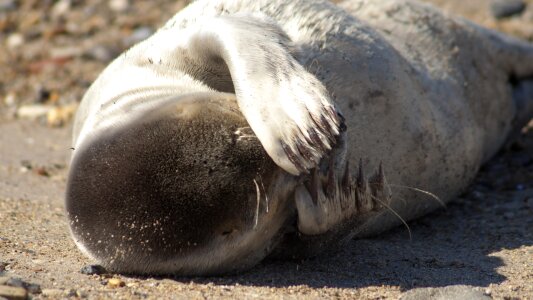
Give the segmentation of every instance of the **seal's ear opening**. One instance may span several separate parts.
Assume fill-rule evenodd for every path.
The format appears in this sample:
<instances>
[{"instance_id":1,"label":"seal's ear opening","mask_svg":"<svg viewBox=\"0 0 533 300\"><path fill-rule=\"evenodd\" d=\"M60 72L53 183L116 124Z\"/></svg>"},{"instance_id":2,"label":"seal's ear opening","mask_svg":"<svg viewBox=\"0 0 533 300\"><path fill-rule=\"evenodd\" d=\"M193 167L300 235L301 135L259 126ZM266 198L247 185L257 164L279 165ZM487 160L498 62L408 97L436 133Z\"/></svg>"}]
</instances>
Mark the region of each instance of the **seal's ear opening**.
<instances>
[{"instance_id":1,"label":"seal's ear opening","mask_svg":"<svg viewBox=\"0 0 533 300\"><path fill-rule=\"evenodd\" d=\"M161 262L187 256L195 252L205 252L213 240L232 233L247 230L253 223L256 201L250 201L249 195L256 193L252 180L258 173L267 175L277 168L263 149L258 140L252 137L241 141L237 132L248 126L232 99L215 99L209 98L175 102L148 113L141 118L115 128L100 131L85 140L76 150L69 174L66 198L66 206L71 224L71 229L77 244L91 256L113 271L129 273L160 273L154 266ZM179 270L179 266L169 266L169 270Z\"/></svg>"}]
</instances>

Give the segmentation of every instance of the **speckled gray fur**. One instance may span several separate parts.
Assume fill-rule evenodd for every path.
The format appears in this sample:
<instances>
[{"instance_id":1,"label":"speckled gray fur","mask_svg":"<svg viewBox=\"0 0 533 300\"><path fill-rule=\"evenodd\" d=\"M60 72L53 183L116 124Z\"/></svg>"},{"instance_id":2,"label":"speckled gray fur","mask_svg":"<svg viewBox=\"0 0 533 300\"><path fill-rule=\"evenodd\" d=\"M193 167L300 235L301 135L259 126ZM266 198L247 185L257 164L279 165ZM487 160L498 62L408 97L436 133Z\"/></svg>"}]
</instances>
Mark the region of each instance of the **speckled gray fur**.
<instances>
[{"instance_id":1,"label":"speckled gray fur","mask_svg":"<svg viewBox=\"0 0 533 300\"><path fill-rule=\"evenodd\" d=\"M77 115L74 132L75 146L67 199L74 237L81 249L115 271L137 273L211 274L234 271L249 267L271 253L281 257L300 252L315 254L342 240L381 232L398 224L400 219L384 207L374 213L348 212L325 223L319 218L305 225L314 216L309 194L310 171L319 163L321 171L334 168L338 177L348 160L354 174L358 160L365 170L377 170L381 162L392 196L386 204L406 221L438 208L438 200L408 188L413 187L436 194L444 202L452 201L471 182L478 170L533 113L533 46L478 26L460 18L443 14L431 6L408 0L348 0L337 6L326 1L219 0L215 1L197 1L179 13L152 37L127 51L107 68L88 91ZM74 224L80 215L87 214L85 220L97 227L91 234L99 234L98 226L106 227L105 221L93 221L99 206L112 200L98 199L92 202L93 211L76 202L91 198L91 188L83 178L96 176L95 171L80 168L96 160L115 159L142 146L153 150L151 157L135 157L115 160L142 168L144 161L151 162L147 168L160 175L167 173L169 182L175 182L165 166L176 160L181 171L194 170L202 163L186 155L167 156L155 145L136 143L130 132L137 130L141 139L150 137L147 124L163 129L163 138L177 140L169 149L176 153L183 150L225 153L227 159L256 157L258 164L231 164L232 172L204 179L216 185L231 177L231 184L247 187L234 192L244 198L230 205L215 196L215 188L203 205L195 206L180 198L167 208L185 207L178 218L211 217L197 213L212 201L226 218L215 224L198 220L193 232L213 237L238 218L229 212L247 207L245 218L236 223L232 243L217 237L214 242L198 237L203 245L182 246L159 257L142 247L123 249L122 243L110 242L102 249L94 239L82 238L88 227ZM168 130L194 116L192 124L207 124L204 130L212 130L225 114L231 122L216 128L223 134L237 133L237 140L206 139L206 143L198 146L188 134ZM119 199L122 205L150 205L150 188L167 193L170 185L185 197L206 184L190 173L187 187L155 183L141 191L145 198ZM104 167L106 173L90 184L112 191L115 184L124 184L118 191L139 187L143 179ZM119 138L129 136L122 151L109 150L109 137ZM108 210L102 220L121 218L121 208L106 206ZM210 112L219 111L220 116L198 115L196 107L202 102ZM248 156L231 148L249 144ZM134 236L138 231L117 229L119 233ZM186 238L173 235L179 245L187 244ZM195 127L192 134L202 135L201 129ZM229 29L217 36L218 27ZM151 218L129 211L137 218ZM337 193L333 200L342 202Z\"/></svg>"}]
</instances>

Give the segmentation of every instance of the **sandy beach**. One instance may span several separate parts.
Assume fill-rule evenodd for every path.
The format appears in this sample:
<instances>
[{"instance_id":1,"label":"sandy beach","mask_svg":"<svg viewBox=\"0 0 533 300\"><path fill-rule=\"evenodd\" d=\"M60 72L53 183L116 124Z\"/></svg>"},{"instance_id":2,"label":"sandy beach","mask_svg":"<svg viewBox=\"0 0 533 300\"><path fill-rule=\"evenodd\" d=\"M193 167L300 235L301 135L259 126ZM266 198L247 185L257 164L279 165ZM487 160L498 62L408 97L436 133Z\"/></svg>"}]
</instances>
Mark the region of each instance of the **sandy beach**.
<instances>
[{"instance_id":1,"label":"sandy beach","mask_svg":"<svg viewBox=\"0 0 533 300\"><path fill-rule=\"evenodd\" d=\"M440 295L453 299L533 299L533 126L524 128L522 135L484 166L468 190L452 204L410 224L411 240L406 227L399 227L377 237L355 240L337 251L303 261L266 261L242 274L208 278L136 277L113 274L83 274L80 270L92 262L77 249L70 236L63 203L71 146L72 115L84 92L102 69L120 52L148 36L187 3L183 1L82 1L65 1L0 1L0 162L0 298L22 299L28 297L35 299L81 298L86 299L199 299L207 298L312 299L332 298L355 299L426 299ZM427 0L449 12L461 15L486 26L533 41L533 1L529 1L524 11L504 19L496 19L487 0Z\"/></svg>"}]
</instances>

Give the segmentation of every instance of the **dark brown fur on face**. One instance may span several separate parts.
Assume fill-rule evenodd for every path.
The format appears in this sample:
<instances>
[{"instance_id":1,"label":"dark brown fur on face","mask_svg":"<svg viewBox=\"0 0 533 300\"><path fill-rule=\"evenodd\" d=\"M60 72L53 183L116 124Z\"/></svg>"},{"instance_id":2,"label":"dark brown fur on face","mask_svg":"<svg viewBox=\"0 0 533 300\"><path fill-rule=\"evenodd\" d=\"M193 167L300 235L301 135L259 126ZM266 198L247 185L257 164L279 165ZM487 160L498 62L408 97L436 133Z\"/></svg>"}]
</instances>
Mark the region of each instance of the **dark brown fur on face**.
<instances>
[{"instance_id":1,"label":"dark brown fur on face","mask_svg":"<svg viewBox=\"0 0 533 300\"><path fill-rule=\"evenodd\" d=\"M250 229L254 222L256 202L255 197L256 190L252 180L260 173L266 183L275 166L255 137L242 140L234 132L248 125L241 115L226 108L221 112L217 103L204 100L197 103L174 104L164 109L169 110L167 117L147 121L103 134L82 146L72 163L67 192L67 207L73 234L89 253L111 268L118 268L125 263L131 266L136 261L140 269L130 271L141 272L154 259L161 261L187 256L205 249L214 238L231 239L233 235ZM249 184L235 184L235 182L249 182Z\"/></svg>"}]
</instances>

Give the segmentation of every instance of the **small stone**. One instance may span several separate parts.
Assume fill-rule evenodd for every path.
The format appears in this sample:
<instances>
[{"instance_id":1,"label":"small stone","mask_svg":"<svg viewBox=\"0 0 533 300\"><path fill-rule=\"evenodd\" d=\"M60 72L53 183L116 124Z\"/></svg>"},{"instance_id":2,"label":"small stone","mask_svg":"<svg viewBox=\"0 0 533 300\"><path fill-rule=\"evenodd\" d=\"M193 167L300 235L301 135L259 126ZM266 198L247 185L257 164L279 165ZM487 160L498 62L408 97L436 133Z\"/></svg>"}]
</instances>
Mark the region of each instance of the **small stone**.
<instances>
[{"instance_id":1,"label":"small stone","mask_svg":"<svg viewBox=\"0 0 533 300\"><path fill-rule=\"evenodd\" d=\"M116 288L125 286L125 282L118 278L112 278L108 280L107 285L111 287Z\"/></svg>"},{"instance_id":2,"label":"small stone","mask_svg":"<svg viewBox=\"0 0 533 300\"><path fill-rule=\"evenodd\" d=\"M11 300L23 300L27 299L28 295L27 291L23 288L19 287L15 287L3 285L1 285L0 288L0 297L4 297Z\"/></svg>"},{"instance_id":3,"label":"small stone","mask_svg":"<svg viewBox=\"0 0 533 300\"><path fill-rule=\"evenodd\" d=\"M127 10L129 8L130 4L128 0L110 0L109 3L109 8L114 11L117 12L123 12Z\"/></svg>"},{"instance_id":4,"label":"small stone","mask_svg":"<svg viewBox=\"0 0 533 300\"><path fill-rule=\"evenodd\" d=\"M35 91L36 97L35 102L39 103L43 103L47 101L49 98L51 94L51 91L46 88L42 86L38 86Z\"/></svg>"},{"instance_id":5,"label":"small stone","mask_svg":"<svg viewBox=\"0 0 533 300\"><path fill-rule=\"evenodd\" d=\"M29 172L28 171L33 169L33 166L31 162L27 160L23 160L20 162L21 166L20 171L23 173Z\"/></svg>"},{"instance_id":6,"label":"small stone","mask_svg":"<svg viewBox=\"0 0 533 300\"><path fill-rule=\"evenodd\" d=\"M66 46L62 47L59 47L50 49L49 51L49 55L51 59L67 59L75 57L79 57L83 55L83 48L76 46Z\"/></svg>"},{"instance_id":7,"label":"small stone","mask_svg":"<svg viewBox=\"0 0 533 300\"><path fill-rule=\"evenodd\" d=\"M64 15L70 10L71 6L71 0L59 0L53 5L51 13L52 13L52 16L57 17L63 16Z\"/></svg>"},{"instance_id":8,"label":"small stone","mask_svg":"<svg viewBox=\"0 0 533 300\"><path fill-rule=\"evenodd\" d=\"M104 267L103 267L99 265L89 265L82 267L80 271L82 274L89 275L98 275L103 274L107 272Z\"/></svg>"},{"instance_id":9,"label":"small stone","mask_svg":"<svg viewBox=\"0 0 533 300\"><path fill-rule=\"evenodd\" d=\"M35 284L32 284L24 281L19 278L7 277L0 277L0 285L5 285L13 287L17 287L26 289L28 293L36 294L41 293L41 289L39 285Z\"/></svg>"},{"instance_id":10,"label":"small stone","mask_svg":"<svg viewBox=\"0 0 533 300\"><path fill-rule=\"evenodd\" d=\"M28 292L32 294L40 294L42 292L41 289L40 285L34 284L29 284L27 282L25 287Z\"/></svg>"},{"instance_id":11,"label":"small stone","mask_svg":"<svg viewBox=\"0 0 533 300\"><path fill-rule=\"evenodd\" d=\"M33 259L32 262L34 264L43 264L45 261L46 260L38 259Z\"/></svg>"},{"instance_id":12,"label":"small stone","mask_svg":"<svg viewBox=\"0 0 533 300\"><path fill-rule=\"evenodd\" d=\"M24 289L25 285L24 283L21 279L17 278L9 278L5 284L13 287L23 287Z\"/></svg>"},{"instance_id":13,"label":"small stone","mask_svg":"<svg viewBox=\"0 0 533 300\"><path fill-rule=\"evenodd\" d=\"M52 108L51 106L43 105L24 105L20 107L17 110L16 114L18 118L36 119L38 118L46 115Z\"/></svg>"},{"instance_id":14,"label":"small stone","mask_svg":"<svg viewBox=\"0 0 533 300\"><path fill-rule=\"evenodd\" d=\"M24 44L25 40L23 35L19 33L14 33L9 35L6 41L8 48L13 49L17 48Z\"/></svg>"},{"instance_id":15,"label":"small stone","mask_svg":"<svg viewBox=\"0 0 533 300\"><path fill-rule=\"evenodd\" d=\"M72 103L72 104L64 106L55 107L47 112L47 125L53 127L58 127L62 126L68 122L74 115L76 111L77 107L77 103Z\"/></svg>"},{"instance_id":16,"label":"small stone","mask_svg":"<svg viewBox=\"0 0 533 300\"><path fill-rule=\"evenodd\" d=\"M76 292L76 296L79 298L87 298L88 296L88 295L85 291L77 290Z\"/></svg>"},{"instance_id":17,"label":"small stone","mask_svg":"<svg viewBox=\"0 0 533 300\"><path fill-rule=\"evenodd\" d=\"M13 92L9 92L4 99L4 103L8 106L14 106L16 103L16 98L17 98L15 93Z\"/></svg>"},{"instance_id":18,"label":"small stone","mask_svg":"<svg viewBox=\"0 0 533 300\"><path fill-rule=\"evenodd\" d=\"M42 296L47 297L54 298L58 298L62 296L63 294L63 290L59 289L43 289L41 293Z\"/></svg>"},{"instance_id":19,"label":"small stone","mask_svg":"<svg viewBox=\"0 0 533 300\"><path fill-rule=\"evenodd\" d=\"M524 11L526 7L526 3L522 0L492 0L490 8L493 16L498 19L505 18L520 14Z\"/></svg>"}]
</instances>

